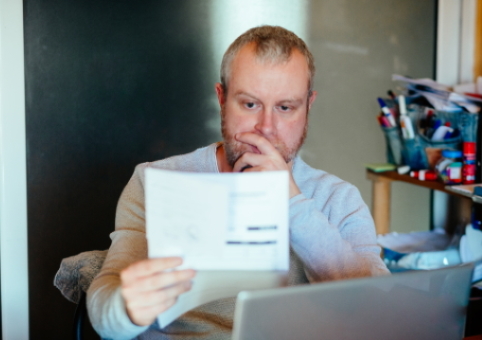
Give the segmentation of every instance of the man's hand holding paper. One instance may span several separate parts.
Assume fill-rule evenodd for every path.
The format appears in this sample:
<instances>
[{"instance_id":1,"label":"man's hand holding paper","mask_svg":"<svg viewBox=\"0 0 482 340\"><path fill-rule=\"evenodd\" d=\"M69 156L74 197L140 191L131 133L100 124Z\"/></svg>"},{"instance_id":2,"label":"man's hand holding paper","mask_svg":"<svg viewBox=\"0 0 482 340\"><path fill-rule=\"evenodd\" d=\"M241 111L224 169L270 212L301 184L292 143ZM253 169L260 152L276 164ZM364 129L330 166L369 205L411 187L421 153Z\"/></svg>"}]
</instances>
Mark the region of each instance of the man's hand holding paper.
<instances>
[{"instance_id":1,"label":"man's hand holding paper","mask_svg":"<svg viewBox=\"0 0 482 340\"><path fill-rule=\"evenodd\" d=\"M147 259L133 264L122 271L120 276L122 284L121 292L125 301L127 313L132 322L141 326L146 326L151 324L159 314L163 312L175 304L179 295L189 290L192 284L191 281L195 275L195 270L173 270L182 264L182 259L178 257L167 257L165 258L159 258Z\"/></svg>"}]
</instances>

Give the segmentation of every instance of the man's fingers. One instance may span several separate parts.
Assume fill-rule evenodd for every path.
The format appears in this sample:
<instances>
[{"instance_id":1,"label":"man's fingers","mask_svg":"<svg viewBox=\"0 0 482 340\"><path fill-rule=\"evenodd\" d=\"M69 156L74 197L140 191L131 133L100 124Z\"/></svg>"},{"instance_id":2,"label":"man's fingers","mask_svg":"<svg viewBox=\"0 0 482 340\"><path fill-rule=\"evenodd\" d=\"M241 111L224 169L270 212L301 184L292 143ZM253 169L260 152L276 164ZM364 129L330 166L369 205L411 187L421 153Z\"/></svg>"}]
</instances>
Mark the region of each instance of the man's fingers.
<instances>
[{"instance_id":1,"label":"man's fingers","mask_svg":"<svg viewBox=\"0 0 482 340\"><path fill-rule=\"evenodd\" d=\"M261 154L256 154L248 152L242 155L236 162L233 167L233 172L241 172L242 169L245 173L246 172L250 169L259 165L262 164L266 156Z\"/></svg>"},{"instance_id":2,"label":"man's fingers","mask_svg":"<svg viewBox=\"0 0 482 340\"><path fill-rule=\"evenodd\" d=\"M154 291L151 291L139 293L136 299L129 299L129 292L125 291L124 293L127 306L129 309L134 310L141 308L145 308L151 306L162 304L172 299L176 299L181 294L191 289L192 285L191 281L187 281L165 288Z\"/></svg>"},{"instance_id":3,"label":"man's fingers","mask_svg":"<svg viewBox=\"0 0 482 340\"><path fill-rule=\"evenodd\" d=\"M195 271L191 269L187 269L185 270L178 270L167 272L161 272L148 276L139 278L135 281L135 285L131 283L123 283L123 288L126 290L134 290L137 292L142 292L156 290L180 283L184 281L188 281L195 277Z\"/></svg>"},{"instance_id":4,"label":"man's fingers","mask_svg":"<svg viewBox=\"0 0 482 340\"><path fill-rule=\"evenodd\" d=\"M269 155L273 153L279 153L277 149L264 137L254 133L247 132L243 133L238 133L235 137L237 141L255 146L262 154Z\"/></svg>"},{"instance_id":5,"label":"man's fingers","mask_svg":"<svg viewBox=\"0 0 482 340\"><path fill-rule=\"evenodd\" d=\"M182 258L178 257L168 257L164 258L160 258L148 259L137 262L131 265L125 269L121 272L121 279L123 284L128 284L131 282L135 281L140 277L149 276L155 273L160 272L180 266L182 263Z\"/></svg>"},{"instance_id":6,"label":"man's fingers","mask_svg":"<svg viewBox=\"0 0 482 340\"><path fill-rule=\"evenodd\" d=\"M126 301L126 307L128 315L132 322L140 326L150 325L155 320L156 316L163 312L175 304L179 295L191 289L192 283L190 282L185 282L183 283L160 290L148 293L144 293L133 300L130 300L124 296L124 300Z\"/></svg>"}]
</instances>

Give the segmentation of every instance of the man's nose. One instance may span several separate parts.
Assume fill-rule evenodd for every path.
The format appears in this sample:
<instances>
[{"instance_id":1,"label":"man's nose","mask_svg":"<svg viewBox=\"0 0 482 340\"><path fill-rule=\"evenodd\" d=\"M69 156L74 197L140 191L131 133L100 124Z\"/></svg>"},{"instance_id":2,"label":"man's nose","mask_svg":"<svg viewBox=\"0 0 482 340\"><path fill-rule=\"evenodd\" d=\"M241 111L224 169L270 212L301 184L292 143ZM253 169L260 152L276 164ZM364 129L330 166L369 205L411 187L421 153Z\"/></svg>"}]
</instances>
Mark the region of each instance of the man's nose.
<instances>
[{"instance_id":1,"label":"man's nose","mask_svg":"<svg viewBox=\"0 0 482 340\"><path fill-rule=\"evenodd\" d=\"M274 116L271 110L267 109L263 109L259 114L257 123L255 126L255 130L259 132L263 135L265 136L269 136L273 133L274 127Z\"/></svg>"}]
</instances>

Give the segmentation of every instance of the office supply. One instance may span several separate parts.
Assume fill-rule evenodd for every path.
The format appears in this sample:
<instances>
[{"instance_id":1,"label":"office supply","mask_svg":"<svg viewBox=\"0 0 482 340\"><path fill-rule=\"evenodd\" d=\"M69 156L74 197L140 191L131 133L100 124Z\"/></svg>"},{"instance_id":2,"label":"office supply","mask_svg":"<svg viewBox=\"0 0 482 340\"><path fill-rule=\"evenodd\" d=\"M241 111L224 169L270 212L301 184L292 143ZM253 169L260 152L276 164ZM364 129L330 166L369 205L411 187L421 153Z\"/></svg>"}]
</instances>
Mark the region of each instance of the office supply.
<instances>
[{"instance_id":1,"label":"office supply","mask_svg":"<svg viewBox=\"0 0 482 340\"><path fill-rule=\"evenodd\" d=\"M392 75L392 80L404 81L407 85L407 88L425 97L428 101L435 109L447 111L448 110L460 110L461 107L465 108L468 112L473 113L480 112L482 101L482 99L457 93L450 91L450 87L440 84L429 79L413 79L397 75Z\"/></svg>"},{"instance_id":2,"label":"office supply","mask_svg":"<svg viewBox=\"0 0 482 340\"><path fill-rule=\"evenodd\" d=\"M476 184L459 185L447 186L444 188L447 190L468 197L473 197L471 196L478 193L474 193L474 189L478 187L482 189L482 183L478 183Z\"/></svg>"},{"instance_id":3,"label":"office supply","mask_svg":"<svg viewBox=\"0 0 482 340\"><path fill-rule=\"evenodd\" d=\"M377 116L377 118L379 122L380 126L385 127L391 127L390 123L386 117L384 116Z\"/></svg>"},{"instance_id":4,"label":"office supply","mask_svg":"<svg viewBox=\"0 0 482 340\"><path fill-rule=\"evenodd\" d=\"M462 156L462 152L459 150L454 150L446 149L442 151L442 158L440 158L435 166L435 169L439 177L444 183L449 184L458 184L462 182L462 164L461 160Z\"/></svg>"},{"instance_id":5,"label":"office supply","mask_svg":"<svg viewBox=\"0 0 482 340\"><path fill-rule=\"evenodd\" d=\"M399 166L397 169L398 174L405 174L409 173L410 169L410 166L406 165L402 165L404 166Z\"/></svg>"},{"instance_id":6,"label":"office supply","mask_svg":"<svg viewBox=\"0 0 482 340\"><path fill-rule=\"evenodd\" d=\"M465 141L463 144L463 157L462 180L462 184L470 184L475 183L476 175L476 142Z\"/></svg>"},{"instance_id":7,"label":"office supply","mask_svg":"<svg viewBox=\"0 0 482 340\"><path fill-rule=\"evenodd\" d=\"M390 99L395 100L396 100L396 96L394 92L392 90L388 90L387 93L389 95Z\"/></svg>"},{"instance_id":8,"label":"office supply","mask_svg":"<svg viewBox=\"0 0 482 340\"><path fill-rule=\"evenodd\" d=\"M183 268L190 268L198 270L288 270L289 257L288 234L288 173L284 171L216 174L210 173L191 173L147 168L146 173L146 230L150 257L180 256L184 257Z\"/></svg>"},{"instance_id":9,"label":"office supply","mask_svg":"<svg viewBox=\"0 0 482 340\"><path fill-rule=\"evenodd\" d=\"M411 171L410 173L410 177L415 178L422 181L433 181L437 180L437 175L435 171L429 170L419 170L417 171Z\"/></svg>"},{"instance_id":10,"label":"office supply","mask_svg":"<svg viewBox=\"0 0 482 340\"><path fill-rule=\"evenodd\" d=\"M395 119L392 113L382 98L378 98L378 102L382 110L384 117L386 117L387 118L389 122L391 127L393 127L397 126Z\"/></svg>"},{"instance_id":11,"label":"office supply","mask_svg":"<svg viewBox=\"0 0 482 340\"><path fill-rule=\"evenodd\" d=\"M449 135L450 136L454 131L454 129L448 126L444 125L440 126L438 126L434 132L431 138L432 141L442 141L447 138L446 137L448 133Z\"/></svg>"},{"instance_id":12,"label":"office supply","mask_svg":"<svg viewBox=\"0 0 482 340\"><path fill-rule=\"evenodd\" d=\"M449 91L450 87L434 81L434 80L427 78L423 78L417 79L401 76L402 75L393 74L392 76L392 80L395 81L400 81L404 82L408 84L412 84L424 86L435 89L435 90L444 91Z\"/></svg>"},{"instance_id":13,"label":"office supply","mask_svg":"<svg viewBox=\"0 0 482 340\"><path fill-rule=\"evenodd\" d=\"M400 123L402 131L403 137L405 139L413 139L415 136L411 119L407 115L405 96L401 95L398 98L400 117Z\"/></svg>"},{"instance_id":14,"label":"office supply","mask_svg":"<svg viewBox=\"0 0 482 340\"><path fill-rule=\"evenodd\" d=\"M367 163L363 165L367 168L375 172L391 171L396 169L397 168L396 165L389 163Z\"/></svg>"},{"instance_id":15,"label":"office supply","mask_svg":"<svg viewBox=\"0 0 482 340\"><path fill-rule=\"evenodd\" d=\"M262 339L292 340L347 339L389 339L460 340L463 335L473 264L467 264L430 271L414 271L385 276L340 281L252 292L243 292L238 295L234 319L233 340Z\"/></svg>"},{"instance_id":16,"label":"office supply","mask_svg":"<svg viewBox=\"0 0 482 340\"><path fill-rule=\"evenodd\" d=\"M158 317L158 321L161 327L165 327L182 314L200 305L217 299L235 296L242 289L256 289L280 286L289 266L288 195L288 171L242 173L192 173L146 168L146 229L149 257L182 256L185 262L180 268L191 268L198 271L190 291L180 296L176 304Z\"/></svg>"}]
</instances>

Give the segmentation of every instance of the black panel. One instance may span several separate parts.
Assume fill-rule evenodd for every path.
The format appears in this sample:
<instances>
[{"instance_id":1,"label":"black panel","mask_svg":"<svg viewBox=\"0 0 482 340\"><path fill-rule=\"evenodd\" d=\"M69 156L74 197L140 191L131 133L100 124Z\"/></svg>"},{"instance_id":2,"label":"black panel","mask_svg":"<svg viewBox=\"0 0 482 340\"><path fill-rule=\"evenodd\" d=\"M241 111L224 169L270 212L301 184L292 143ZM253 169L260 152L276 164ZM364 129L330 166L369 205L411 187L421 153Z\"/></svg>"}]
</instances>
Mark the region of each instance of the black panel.
<instances>
[{"instance_id":1,"label":"black panel","mask_svg":"<svg viewBox=\"0 0 482 340\"><path fill-rule=\"evenodd\" d=\"M217 140L220 136L205 129L207 118L218 114L212 110L213 95L213 69L209 67L207 38L210 32L206 21L201 25L205 10L198 1L108 1L24 0L26 94L26 122L27 142L30 314L30 339L65 339L70 337L75 305L64 299L51 283L62 258L84 251L109 248L109 234L114 228L115 207L121 191L138 163L189 151Z\"/></svg>"}]
</instances>

